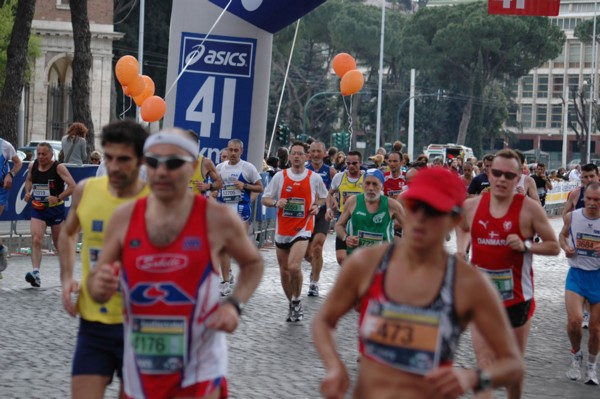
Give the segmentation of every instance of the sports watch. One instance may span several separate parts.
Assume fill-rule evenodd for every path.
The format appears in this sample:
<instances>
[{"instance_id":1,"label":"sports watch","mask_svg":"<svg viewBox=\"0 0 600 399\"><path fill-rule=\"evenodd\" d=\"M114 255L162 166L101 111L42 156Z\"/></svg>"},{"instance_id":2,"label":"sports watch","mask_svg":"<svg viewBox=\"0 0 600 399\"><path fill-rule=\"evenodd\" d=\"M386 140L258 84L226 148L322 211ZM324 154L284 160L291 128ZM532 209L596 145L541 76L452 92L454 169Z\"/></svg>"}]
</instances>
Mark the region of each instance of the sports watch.
<instances>
[{"instance_id":1,"label":"sports watch","mask_svg":"<svg viewBox=\"0 0 600 399\"><path fill-rule=\"evenodd\" d=\"M524 250L523 253L527 253L531 251L532 241L530 240L526 240L524 241L523 242L524 246Z\"/></svg>"},{"instance_id":2,"label":"sports watch","mask_svg":"<svg viewBox=\"0 0 600 399\"><path fill-rule=\"evenodd\" d=\"M477 382L474 388L473 387L473 392L476 393L490 389L492 387L492 383L490 375L484 370L480 369L477 369L476 374L477 372Z\"/></svg>"},{"instance_id":3,"label":"sports watch","mask_svg":"<svg viewBox=\"0 0 600 399\"><path fill-rule=\"evenodd\" d=\"M229 303L234 306L234 307L238 314L238 316L241 316L243 311L244 304L232 296L228 296L224 301L225 303Z\"/></svg>"}]
</instances>

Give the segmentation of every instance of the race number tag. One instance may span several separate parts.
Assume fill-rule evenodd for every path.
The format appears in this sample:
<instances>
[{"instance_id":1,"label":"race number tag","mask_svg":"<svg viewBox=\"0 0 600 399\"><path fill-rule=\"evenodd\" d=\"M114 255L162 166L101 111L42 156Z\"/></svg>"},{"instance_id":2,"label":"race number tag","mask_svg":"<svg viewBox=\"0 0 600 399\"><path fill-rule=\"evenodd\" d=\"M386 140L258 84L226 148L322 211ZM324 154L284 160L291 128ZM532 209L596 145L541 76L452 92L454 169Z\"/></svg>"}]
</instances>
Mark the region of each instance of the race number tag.
<instances>
[{"instance_id":1,"label":"race number tag","mask_svg":"<svg viewBox=\"0 0 600 399\"><path fill-rule=\"evenodd\" d=\"M184 366L186 362L186 351L187 333L186 322L184 318L137 317L133 317L131 323L131 345L133 349L135 357L136 365L142 373L151 374L170 374L180 371Z\"/></svg>"},{"instance_id":2,"label":"race number tag","mask_svg":"<svg viewBox=\"0 0 600 399\"><path fill-rule=\"evenodd\" d=\"M101 248L89 248L88 251L89 262L90 268L91 269L95 268L97 262L99 258L101 250Z\"/></svg>"},{"instance_id":3,"label":"race number tag","mask_svg":"<svg viewBox=\"0 0 600 399\"><path fill-rule=\"evenodd\" d=\"M591 234L581 233L577 233L575 242L576 248L576 253L579 255L591 257L599 257L594 248L600 244L600 236Z\"/></svg>"},{"instance_id":4,"label":"race number tag","mask_svg":"<svg viewBox=\"0 0 600 399\"><path fill-rule=\"evenodd\" d=\"M492 283L496 286L500 294L503 301L506 301L514 299L514 285L512 269L493 270L485 269L480 267L478 268L488 274L491 279Z\"/></svg>"},{"instance_id":5,"label":"race number tag","mask_svg":"<svg viewBox=\"0 0 600 399\"><path fill-rule=\"evenodd\" d=\"M48 184L33 184L32 187L32 196L34 200L42 202L47 202L47 200L50 195L50 189Z\"/></svg>"},{"instance_id":6,"label":"race number tag","mask_svg":"<svg viewBox=\"0 0 600 399\"><path fill-rule=\"evenodd\" d=\"M287 202L283 210L283 216L287 217L298 218L305 218L305 198L287 198Z\"/></svg>"},{"instance_id":7,"label":"race number tag","mask_svg":"<svg viewBox=\"0 0 600 399\"><path fill-rule=\"evenodd\" d=\"M364 247L377 245L383 242L383 233L377 233L359 230L358 232L359 244L360 247Z\"/></svg>"},{"instance_id":8,"label":"race number tag","mask_svg":"<svg viewBox=\"0 0 600 399\"><path fill-rule=\"evenodd\" d=\"M370 302L361 326L360 333L363 339L365 353L370 357L396 368L415 374L423 375L439 365L440 325L440 312L416 308L408 306L387 303L383 304Z\"/></svg>"},{"instance_id":9,"label":"race number tag","mask_svg":"<svg viewBox=\"0 0 600 399\"><path fill-rule=\"evenodd\" d=\"M232 184L233 185L225 185L223 189L222 190L222 198L225 203L237 203L243 200L243 194L242 190L236 188L236 186Z\"/></svg>"},{"instance_id":10,"label":"race number tag","mask_svg":"<svg viewBox=\"0 0 600 399\"><path fill-rule=\"evenodd\" d=\"M341 206L343 209L343 205L347 200L349 198L356 195L362 194L362 192L360 191L352 192L354 191L343 191L341 197Z\"/></svg>"}]
</instances>

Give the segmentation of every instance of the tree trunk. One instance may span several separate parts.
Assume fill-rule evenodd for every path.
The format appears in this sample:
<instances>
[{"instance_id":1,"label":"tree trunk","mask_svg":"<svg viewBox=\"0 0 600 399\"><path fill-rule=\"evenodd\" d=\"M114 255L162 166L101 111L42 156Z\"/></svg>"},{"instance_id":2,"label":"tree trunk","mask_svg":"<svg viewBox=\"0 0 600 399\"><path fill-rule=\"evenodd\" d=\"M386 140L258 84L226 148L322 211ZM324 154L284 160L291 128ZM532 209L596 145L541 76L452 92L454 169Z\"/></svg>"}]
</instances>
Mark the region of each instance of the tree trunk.
<instances>
[{"instance_id":1,"label":"tree trunk","mask_svg":"<svg viewBox=\"0 0 600 399\"><path fill-rule=\"evenodd\" d=\"M463 109L461 121L459 127L459 131L456 143L460 145L464 145L471 117L473 105L473 98L471 94L468 100ZM472 95L472 89L471 92Z\"/></svg>"},{"instance_id":2,"label":"tree trunk","mask_svg":"<svg viewBox=\"0 0 600 399\"><path fill-rule=\"evenodd\" d=\"M72 66L73 73L72 86L73 121L82 123L89 129L87 138L88 146L88 154L94 150L94 128L91 115L90 102L90 73L92 61L91 48L91 36L89 24L88 13L87 0L71 0L70 4L74 43L74 56Z\"/></svg>"},{"instance_id":3,"label":"tree trunk","mask_svg":"<svg viewBox=\"0 0 600 399\"><path fill-rule=\"evenodd\" d=\"M3 138L16 146L17 140L17 131L19 107L21 101L24 84L24 76L28 62L28 44L31 30L31 26L35 8L36 0L19 0L18 4L10 41L7 50L7 59L5 83L0 98L0 131Z\"/></svg>"}]
</instances>

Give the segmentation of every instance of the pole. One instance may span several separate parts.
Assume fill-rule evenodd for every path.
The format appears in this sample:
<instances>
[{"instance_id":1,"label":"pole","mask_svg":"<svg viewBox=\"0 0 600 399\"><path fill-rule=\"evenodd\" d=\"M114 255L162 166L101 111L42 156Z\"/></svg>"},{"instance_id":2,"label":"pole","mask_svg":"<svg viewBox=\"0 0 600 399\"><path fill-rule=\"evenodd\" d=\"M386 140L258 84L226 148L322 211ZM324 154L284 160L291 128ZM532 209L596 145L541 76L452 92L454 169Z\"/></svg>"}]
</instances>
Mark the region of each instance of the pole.
<instances>
[{"instance_id":1,"label":"pole","mask_svg":"<svg viewBox=\"0 0 600 399\"><path fill-rule=\"evenodd\" d=\"M415 87L415 83L416 73L415 69L411 69L410 94L409 122L408 131L408 153L411 160L414 159L414 107Z\"/></svg>"},{"instance_id":2,"label":"pole","mask_svg":"<svg viewBox=\"0 0 600 399\"><path fill-rule=\"evenodd\" d=\"M376 136L375 145L376 149L380 147L381 135L381 123L382 101L383 100L382 95L383 73L384 49L385 23L385 0L382 0L382 11L381 24L380 47L380 61L379 72L378 95L377 111L376 132Z\"/></svg>"},{"instance_id":3,"label":"pole","mask_svg":"<svg viewBox=\"0 0 600 399\"><path fill-rule=\"evenodd\" d=\"M339 91L332 92L334 91L326 91L324 92L319 92L310 97L306 102L304 106L303 117L303 134L306 134L307 124L307 112L309 103L315 98L322 95L340 95Z\"/></svg>"},{"instance_id":4,"label":"pole","mask_svg":"<svg viewBox=\"0 0 600 399\"><path fill-rule=\"evenodd\" d=\"M561 166L567 168L567 162L568 140L568 100L565 100L563 106L563 128L562 153Z\"/></svg>"},{"instance_id":5,"label":"pole","mask_svg":"<svg viewBox=\"0 0 600 399\"><path fill-rule=\"evenodd\" d=\"M593 31L592 54L592 71L591 78L590 95L589 118L588 128L587 147L587 163L591 163L591 136L593 131L596 129L592 127L592 123L594 100L595 85L596 65L596 48L597 44L596 35L597 2L596 0L594 2L594 10Z\"/></svg>"},{"instance_id":6,"label":"pole","mask_svg":"<svg viewBox=\"0 0 600 399\"><path fill-rule=\"evenodd\" d=\"M141 76L143 73L144 45L144 34L145 12L145 0L140 0L140 12L139 23L138 46L138 52L139 72ZM136 121L141 122L140 108L138 106L136 109Z\"/></svg>"}]
</instances>

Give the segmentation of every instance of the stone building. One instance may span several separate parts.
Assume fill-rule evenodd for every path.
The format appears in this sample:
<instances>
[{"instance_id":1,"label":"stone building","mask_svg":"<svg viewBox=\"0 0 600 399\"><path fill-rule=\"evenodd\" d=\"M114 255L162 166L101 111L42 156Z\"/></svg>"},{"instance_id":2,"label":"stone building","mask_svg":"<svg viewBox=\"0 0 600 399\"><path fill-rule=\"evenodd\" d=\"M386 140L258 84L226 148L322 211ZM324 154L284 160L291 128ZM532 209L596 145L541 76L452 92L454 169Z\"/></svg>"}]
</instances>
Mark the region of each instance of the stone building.
<instances>
[{"instance_id":1,"label":"stone building","mask_svg":"<svg viewBox=\"0 0 600 399\"><path fill-rule=\"evenodd\" d=\"M37 0L32 27L32 33L40 38L40 56L35 61L32 80L25 94L25 142L32 140L59 140L64 134L68 125L72 122L71 87L73 53L74 49L69 0ZM88 8L91 36L92 65L90 73L90 103L94 129L97 133L102 126L109 122L110 116L113 56L113 41L120 39L123 35L114 31L113 18L113 9L114 5L112 1L88 1Z\"/></svg>"}]
</instances>

